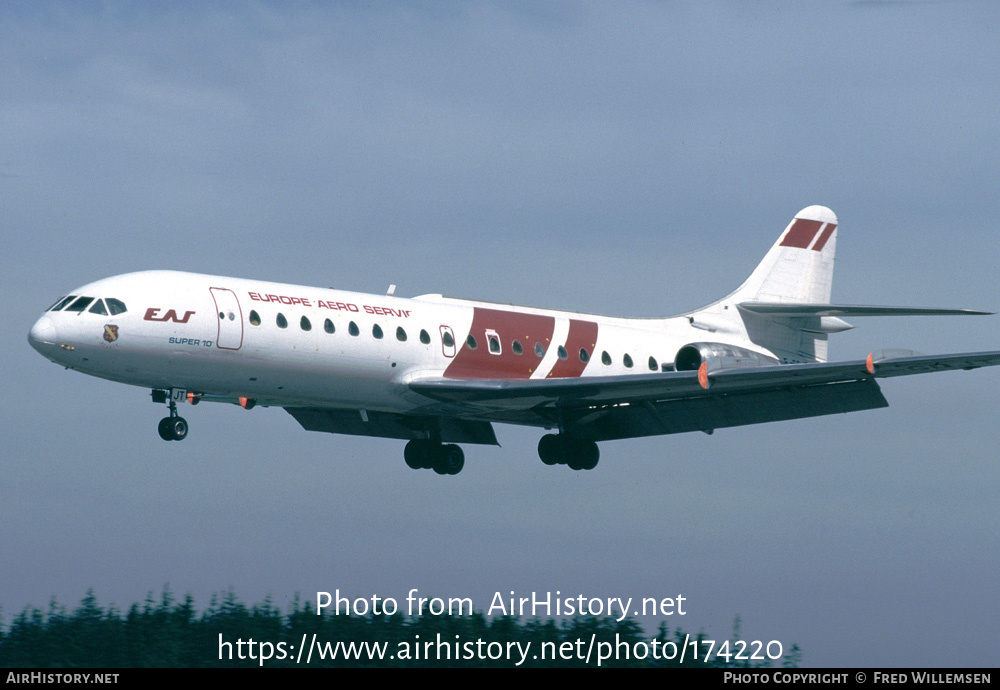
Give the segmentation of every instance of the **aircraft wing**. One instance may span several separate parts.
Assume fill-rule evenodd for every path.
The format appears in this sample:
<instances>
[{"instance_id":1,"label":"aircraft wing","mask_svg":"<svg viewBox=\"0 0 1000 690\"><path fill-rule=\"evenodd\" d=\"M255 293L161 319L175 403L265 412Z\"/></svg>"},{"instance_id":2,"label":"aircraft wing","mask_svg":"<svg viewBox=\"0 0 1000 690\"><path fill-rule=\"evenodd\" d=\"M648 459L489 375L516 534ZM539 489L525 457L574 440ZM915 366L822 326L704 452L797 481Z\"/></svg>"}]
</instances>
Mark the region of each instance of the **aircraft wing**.
<instances>
[{"instance_id":1,"label":"aircraft wing","mask_svg":"<svg viewBox=\"0 0 1000 690\"><path fill-rule=\"evenodd\" d=\"M437 403L423 408L423 414L461 415L469 418L563 429L576 438L597 441L700 430L710 434L713 429L884 407L888 405L876 382L878 378L1000 365L1000 351L943 355L895 357L842 362L760 366L722 370L710 373L704 370L601 377L531 380L422 379L411 382L408 388Z\"/></svg>"}]
</instances>

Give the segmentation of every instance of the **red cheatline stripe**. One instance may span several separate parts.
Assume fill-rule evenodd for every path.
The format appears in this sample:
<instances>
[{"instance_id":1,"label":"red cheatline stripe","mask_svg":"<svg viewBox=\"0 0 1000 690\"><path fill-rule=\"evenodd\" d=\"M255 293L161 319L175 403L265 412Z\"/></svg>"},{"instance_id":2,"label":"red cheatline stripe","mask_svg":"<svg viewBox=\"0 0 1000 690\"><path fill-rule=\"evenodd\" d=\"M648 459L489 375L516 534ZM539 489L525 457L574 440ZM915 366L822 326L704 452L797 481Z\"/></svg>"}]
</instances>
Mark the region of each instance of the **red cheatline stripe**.
<instances>
[{"instance_id":1,"label":"red cheatline stripe","mask_svg":"<svg viewBox=\"0 0 1000 690\"><path fill-rule=\"evenodd\" d=\"M822 225L821 221L801 219L795 219L794 223L779 246L785 246L799 248L807 248Z\"/></svg>"},{"instance_id":2,"label":"red cheatline stripe","mask_svg":"<svg viewBox=\"0 0 1000 690\"><path fill-rule=\"evenodd\" d=\"M458 343L458 352L443 374L447 378L472 378L525 379L529 378L541 360L535 355L534 346L539 341L547 350L550 346L555 324L555 317L475 307L470 332L477 340L478 346L475 350L469 348L464 337ZM501 354L490 353L486 330L496 330L501 342ZM521 356L513 353L513 342L516 338L523 349Z\"/></svg>"},{"instance_id":3,"label":"red cheatline stripe","mask_svg":"<svg viewBox=\"0 0 1000 690\"><path fill-rule=\"evenodd\" d=\"M823 231L815 244L812 248L815 251L821 251L833 233L837 226L837 224L829 223Z\"/></svg>"}]
</instances>

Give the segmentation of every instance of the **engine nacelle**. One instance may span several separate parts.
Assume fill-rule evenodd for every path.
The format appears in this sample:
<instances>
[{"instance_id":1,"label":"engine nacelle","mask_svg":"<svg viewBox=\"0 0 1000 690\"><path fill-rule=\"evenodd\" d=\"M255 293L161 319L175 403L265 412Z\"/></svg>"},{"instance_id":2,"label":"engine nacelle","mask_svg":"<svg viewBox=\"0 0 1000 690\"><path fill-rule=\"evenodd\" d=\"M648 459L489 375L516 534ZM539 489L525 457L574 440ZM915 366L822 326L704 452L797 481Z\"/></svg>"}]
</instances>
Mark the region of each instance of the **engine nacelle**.
<instances>
[{"instance_id":1,"label":"engine nacelle","mask_svg":"<svg viewBox=\"0 0 1000 690\"><path fill-rule=\"evenodd\" d=\"M736 346L721 343L701 342L685 345L677 352L674 363L676 371L691 371L698 370L703 363L707 363L707 371L712 372L721 370L776 365L780 363L777 359L760 353Z\"/></svg>"}]
</instances>

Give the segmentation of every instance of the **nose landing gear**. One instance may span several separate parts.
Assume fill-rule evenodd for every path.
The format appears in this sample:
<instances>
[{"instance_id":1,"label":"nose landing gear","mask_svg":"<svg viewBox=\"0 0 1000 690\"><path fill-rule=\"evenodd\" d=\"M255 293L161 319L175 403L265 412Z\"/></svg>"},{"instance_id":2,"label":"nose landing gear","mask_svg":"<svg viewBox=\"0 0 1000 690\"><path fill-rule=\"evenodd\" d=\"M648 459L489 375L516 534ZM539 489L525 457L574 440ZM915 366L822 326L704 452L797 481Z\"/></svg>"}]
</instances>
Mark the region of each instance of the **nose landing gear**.
<instances>
[{"instance_id":1,"label":"nose landing gear","mask_svg":"<svg viewBox=\"0 0 1000 690\"><path fill-rule=\"evenodd\" d=\"M178 415L174 396L166 391L160 390L152 390L152 397L154 403L160 403L167 402L169 409L169 416L161 419L158 425L158 431L159 435L163 440L168 441L175 440L179 441L184 439L188 434L189 427L187 421ZM184 397L185 391L180 391L182 399Z\"/></svg>"}]
</instances>

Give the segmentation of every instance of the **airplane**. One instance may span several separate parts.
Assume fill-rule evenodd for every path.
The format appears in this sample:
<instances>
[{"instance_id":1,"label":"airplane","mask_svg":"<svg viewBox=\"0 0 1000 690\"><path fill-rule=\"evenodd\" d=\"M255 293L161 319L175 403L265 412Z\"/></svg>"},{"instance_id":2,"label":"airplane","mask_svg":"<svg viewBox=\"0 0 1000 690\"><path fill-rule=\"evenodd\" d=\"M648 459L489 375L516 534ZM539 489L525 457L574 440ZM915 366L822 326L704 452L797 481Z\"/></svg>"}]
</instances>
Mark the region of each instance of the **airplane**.
<instances>
[{"instance_id":1,"label":"airplane","mask_svg":"<svg viewBox=\"0 0 1000 690\"><path fill-rule=\"evenodd\" d=\"M150 389L153 402L169 406L157 429L163 440L184 440L189 423L178 414L178 405L210 401L285 408L306 430L407 440L403 458L408 466L453 476L466 463L459 443L498 445L493 423L524 425L550 430L539 439L538 454L543 463L588 471L599 463L598 441L698 431L887 407L876 378L1000 365L1000 351L925 356L911 353L873 353L861 361L827 362L828 335L853 328L841 317L990 314L974 310L843 305L830 303L838 220L826 206L809 206L795 215L749 278L731 294L701 309L666 318L618 318L428 295L406 299L394 296L394 286L384 295L173 271L147 271L109 277L80 287L55 302L30 329L29 343L52 362L86 374Z\"/></svg>"}]
</instances>

